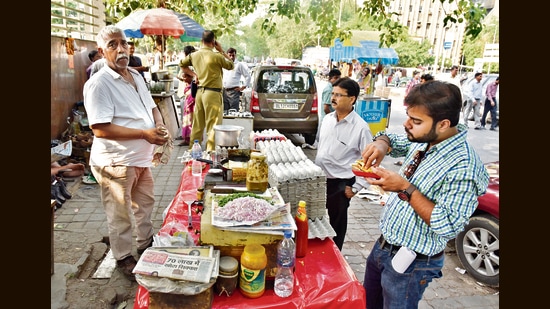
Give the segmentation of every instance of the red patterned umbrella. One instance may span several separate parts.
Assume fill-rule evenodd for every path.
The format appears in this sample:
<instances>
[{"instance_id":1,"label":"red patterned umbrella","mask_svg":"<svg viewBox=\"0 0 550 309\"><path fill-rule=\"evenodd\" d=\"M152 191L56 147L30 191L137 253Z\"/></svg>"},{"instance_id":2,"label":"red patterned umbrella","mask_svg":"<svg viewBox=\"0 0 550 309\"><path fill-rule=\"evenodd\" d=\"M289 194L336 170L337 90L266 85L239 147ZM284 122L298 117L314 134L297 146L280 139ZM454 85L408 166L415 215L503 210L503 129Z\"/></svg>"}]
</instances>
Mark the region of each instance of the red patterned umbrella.
<instances>
[{"instance_id":1,"label":"red patterned umbrella","mask_svg":"<svg viewBox=\"0 0 550 309\"><path fill-rule=\"evenodd\" d=\"M162 43L164 45L164 40L164 36L171 36L175 38L180 38L181 41L200 41L204 29L202 26L185 14L177 13L172 10L161 8L153 8L155 9L137 10L120 20L116 25L123 30L127 37L132 38L142 38L146 35L159 35L163 36ZM162 50L164 51L164 46L162 46Z\"/></svg>"},{"instance_id":2,"label":"red patterned umbrella","mask_svg":"<svg viewBox=\"0 0 550 309\"><path fill-rule=\"evenodd\" d=\"M204 30L202 26L184 14L179 13L163 8L153 8L155 9L139 10L135 11L121 20L116 24L119 28L123 29L127 37L136 38L142 38L146 35L156 35L171 36L177 38L184 34L188 37L201 37Z\"/></svg>"}]
</instances>

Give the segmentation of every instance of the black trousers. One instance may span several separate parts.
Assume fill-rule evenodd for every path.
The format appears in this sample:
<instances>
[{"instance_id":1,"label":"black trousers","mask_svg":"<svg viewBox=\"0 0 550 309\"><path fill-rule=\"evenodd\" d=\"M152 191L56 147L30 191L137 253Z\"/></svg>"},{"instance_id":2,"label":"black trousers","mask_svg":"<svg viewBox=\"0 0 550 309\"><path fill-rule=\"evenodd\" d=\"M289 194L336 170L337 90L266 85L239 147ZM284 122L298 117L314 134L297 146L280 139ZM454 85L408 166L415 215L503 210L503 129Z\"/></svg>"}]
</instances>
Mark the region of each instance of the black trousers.
<instances>
[{"instance_id":1,"label":"black trousers","mask_svg":"<svg viewBox=\"0 0 550 309\"><path fill-rule=\"evenodd\" d=\"M481 119L481 125L483 128L486 124L486 118L488 113L490 113L491 117L491 129L495 129L497 125L497 119L496 115L497 103L498 105L496 98L493 99L496 105L492 106L490 100L486 99L484 103L484 110Z\"/></svg>"},{"instance_id":2,"label":"black trousers","mask_svg":"<svg viewBox=\"0 0 550 309\"><path fill-rule=\"evenodd\" d=\"M355 181L355 177L348 179L327 179L327 185L326 206L330 220L330 224L335 231L337 235L332 239L341 252L343 246L347 229L348 217L348 209L350 205L350 199L345 196L345 186L352 186Z\"/></svg>"}]
</instances>

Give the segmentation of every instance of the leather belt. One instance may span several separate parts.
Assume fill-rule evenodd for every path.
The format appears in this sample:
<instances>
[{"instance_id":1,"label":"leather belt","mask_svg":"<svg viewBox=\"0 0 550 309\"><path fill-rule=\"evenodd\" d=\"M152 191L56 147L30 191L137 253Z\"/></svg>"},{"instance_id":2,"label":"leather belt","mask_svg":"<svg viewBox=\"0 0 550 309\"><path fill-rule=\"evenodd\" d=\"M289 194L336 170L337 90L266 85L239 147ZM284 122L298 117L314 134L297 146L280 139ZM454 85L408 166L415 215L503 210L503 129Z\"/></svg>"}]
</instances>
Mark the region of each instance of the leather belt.
<instances>
[{"instance_id":1,"label":"leather belt","mask_svg":"<svg viewBox=\"0 0 550 309\"><path fill-rule=\"evenodd\" d=\"M217 92L221 92L222 89L220 88L212 88L199 86L198 88L200 89L203 88L203 89Z\"/></svg>"},{"instance_id":2,"label":"leather belt","mask_svg":"<svg viewBox=\"0 0 550 309\"><path fill-rule=\"evenodd\" d=\"M241 87L234 87L230 88L225 88L226 91L233 91L238 89Z\"/></svg>"},{"instance_id":3,"label":"leather belt","mask_svg":"<svg viewBox=\"0 0 550 309\"><path fill-rule=\"evenodd\" d=\"M402 246L399 246L393 245L387 242L383 236L382 234L377 241L380 243L380 247L387 250L392 254L396 254L397 252L401 247ZM428 258L437 258L441 256L444 252L444 250L432 256L423 255L425 254L416 253L416 260L428 260Z\"/></svg>"}]
</instances>

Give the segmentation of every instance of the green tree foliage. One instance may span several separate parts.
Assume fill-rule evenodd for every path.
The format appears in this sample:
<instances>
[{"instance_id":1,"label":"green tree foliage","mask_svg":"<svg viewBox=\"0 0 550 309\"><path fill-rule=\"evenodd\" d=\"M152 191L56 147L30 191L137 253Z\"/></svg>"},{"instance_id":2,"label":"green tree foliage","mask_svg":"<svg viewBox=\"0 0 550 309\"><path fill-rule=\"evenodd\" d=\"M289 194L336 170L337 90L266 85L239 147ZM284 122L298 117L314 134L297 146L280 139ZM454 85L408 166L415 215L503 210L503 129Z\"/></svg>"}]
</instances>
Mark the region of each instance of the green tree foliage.
<instances>
[{"instance_id":1,"label":"green tree foliage","mask_svg":"<svg viewBox=\"0 0 550 309\"><path fill-rule=\"evenodd\" d=\"M207 28L215 31L218 36L228 33L234 33L237 28L239 17L254 12L260 3L267 3L266 14L261 23L260 29L264 35L273 35L277 30L277 25L287 19L292 21L298 26L300 30L304 29L302 23L308 19L312 21L315 27L312 37L322 36L330 41L337 37L344 39L351 37L350 27L338 25L341 0L311 0L305 11L300 11L300 0L155 0L106 0L107 23L115 23L122 18L130 14L133 10L160 7L165 7L186 14ZM400 13L389 11L389 0L365 0L362 7L356 9L361 20L375 23L378 30L382 32L380 36L380 45L390 47L399 41L404 30L402 25L390 19L391 17ZM431 0L458 4L457 9L447 13L444 19L445 24L450 23L466 23L466 35L472 38L477 37L483 28L481 22L486 10L477 3L467 0ZM300 31L291 32L295 34Z\"/></svg>"},{"instance_id":2,"label":"green tree foliage","mask_svg":"<svg viewBox=\"0 0 550 309\"><path fill-rule=\"evenodd\" d=\"M499 20L495 18L485 22L486 25L480 34L476 39L469 38L469 37L465 39L463 47L463 55L464 59L463 64L469 66L474 66L475 62L475 58L482 58L484 50L486 44L499 43ZM490 70L491 73L495 72L499 72L499 63L491 63L489 68L489 63L484 63L484 71L486 72Z\"/></svg>"},{"instance_id":3,"label":"green tree foliage","mask_svg":"<svg viewBox=\"0 0 550 309\"><path fill-rule=\"evenodd\" d=\"M397 66L406 67L417 67L418 65L427 66L434 63L434 56L430 55L429 52L431 46L425 39L422 43L409 39L404 39L399 42L393 47L399 56L399 61Z\"/></svg>"}]
</instances>

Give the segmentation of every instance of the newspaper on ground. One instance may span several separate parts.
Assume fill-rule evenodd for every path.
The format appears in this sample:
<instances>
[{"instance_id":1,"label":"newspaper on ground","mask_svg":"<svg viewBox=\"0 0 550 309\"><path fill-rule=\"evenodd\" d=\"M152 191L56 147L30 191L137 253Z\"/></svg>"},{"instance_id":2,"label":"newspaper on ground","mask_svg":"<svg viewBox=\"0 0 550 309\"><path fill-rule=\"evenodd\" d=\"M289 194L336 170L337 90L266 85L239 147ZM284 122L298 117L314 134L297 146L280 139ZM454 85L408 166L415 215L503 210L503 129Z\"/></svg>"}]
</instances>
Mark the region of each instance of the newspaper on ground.
<instances>
[{"instance_id":1,"label":"newspaper on ground","mask_svg":"<svg viewBox=\"0 0 550 309\"><path fill-rule=\"evenodd\" d=\"M72 140L68 140L68 141L51 148L51 163L55 162L60 160L71 156L72 152Z\"/></svg>"},{"instance_id":2,"label":"newspaper on ground","mask_svg":"<svg viewBox=\"0 0 550 309\"><path fill-rule=\"evenodd\" d=\"M204 283L161 277L155 277L147 275L136 274L136 279L139 284L144 287L150 292L164 293L186 295L196 295L201 293L212 287L215 283L219 274L219 270L220 250L213 249L212 257L216 260L213 270L212 275L208 283ZM180 254L181 252L180 248L175 248L171 247L169 248L160 248L160 250L166 250L170 252ZM201 249L200 248L201 254L209 255L205 250ZM183 251L187 251L189 254L193 249L189 252L189 248L183 248ZM181 254L187 254L186 252Z\"/></svg>"},{"instance_id":3,"label":"newspaper on ground","mask_svg":"<svg viewBox=\"0 0 550 309\"><path fill-rule=\"evenodd\" d=\"M159 250L154 247L150 247L141 256L132 273L137 274L160 277L204 283L208 283L213 276L214 268L217 264L216 257L211 257L196 255L190 255L170 252L170 250L164 249Z\"/></svg>"}]
</instances>

